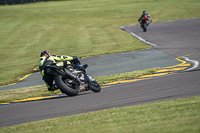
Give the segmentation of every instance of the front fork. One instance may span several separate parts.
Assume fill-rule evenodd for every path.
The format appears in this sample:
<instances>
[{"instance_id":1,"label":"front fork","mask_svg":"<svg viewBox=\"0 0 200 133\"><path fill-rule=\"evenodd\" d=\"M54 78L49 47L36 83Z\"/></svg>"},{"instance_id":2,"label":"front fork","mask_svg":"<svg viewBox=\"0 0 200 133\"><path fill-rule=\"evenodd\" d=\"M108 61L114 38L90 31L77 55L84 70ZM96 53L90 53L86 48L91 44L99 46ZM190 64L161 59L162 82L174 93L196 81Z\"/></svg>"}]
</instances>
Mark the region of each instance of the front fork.
<instances>
[{"instance_id":1,"label":"front fork","mask_svg":"<svg viewBox=\"0 0 200 133\"><path fill-rule=\"evenodd\" d=\"M86 88L87 91L87 88L91 89L91 82L88 74L84 73L83 72L84 76L85 79L84 79L86 83L88 86Z\"/></svg>"}]
</instances>

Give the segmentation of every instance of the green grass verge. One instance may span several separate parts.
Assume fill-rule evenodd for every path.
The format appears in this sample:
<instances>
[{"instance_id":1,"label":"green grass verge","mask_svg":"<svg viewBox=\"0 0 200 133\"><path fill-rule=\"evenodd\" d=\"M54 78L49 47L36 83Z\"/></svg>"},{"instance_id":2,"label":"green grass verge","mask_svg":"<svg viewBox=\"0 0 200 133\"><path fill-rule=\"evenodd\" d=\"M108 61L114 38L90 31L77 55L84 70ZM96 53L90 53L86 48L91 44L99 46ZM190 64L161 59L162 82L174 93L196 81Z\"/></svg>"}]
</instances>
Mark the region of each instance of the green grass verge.
<instances>
[{"instance_id":1,"label":"green grass verge","mask_svg":"<svg viewBox=\"0 0 200 133\"><path fill-rule=\"evenodd\" d=\"M46 86L45 85L42 85L38 86L28 87L16 89L4 90L0 91L0 103L4 103L11 102L16 100L20 100L28 98L38 97L47 96L55 94L59 94L60 92L61 91L57 90L54 92L53 93L49 92L48 91ZM95 78L98 83L101 84L107 83L119 80L131 79L134 78L144 75L153 74L151 73L157 72L155 71L161 68L151 68L149 69L148 69L136 71L125 73L118 74L106 76L98 77Z\"/></svg>"},{"instance_id":2,"label":"green grass verge","mask_svg":"<svg viewBox=\"0 0 200 133\"><path fill-rule=\"evenodd\" d=\"M32 71L32 69L38 65L39 54L42 50L47 49L58 55L60 54L75 55L85 57L113 53L138 50L142 49L151 48L149 46L131 36L131 35L119 29L120 26L136 24L143 10L147 10L151 16L153 22L158 22L178 19L199 17L200 7L199 9L200 4L199 0L147 0L77 0L63 1L39 2L20 5L4 6L0 6L0 72L0 85L11 83L19 77Z\"/></svg>"},{"instance_id":3,"label":"green grass verge","mask_svg":"<svg viewBox=\"0 0 200 133\"><path fill-rule=\"evenodd\" d=\"M93 112L58 118L50 119L34 122L17 125L10 127L1 128L0 131L2 133L14 132L17 133L27 133L25 132L33 133L37 132L42 133L61 133L65 132L76 133L80 132L83 133L150 133L148 132L155 133L200 133L200 112L199 114L200 106L200 96L196 97L184 98L182 99L165 101L147 104L127 107L121 108L114 108L101 111Z\"/></svg>"}]
</instances>

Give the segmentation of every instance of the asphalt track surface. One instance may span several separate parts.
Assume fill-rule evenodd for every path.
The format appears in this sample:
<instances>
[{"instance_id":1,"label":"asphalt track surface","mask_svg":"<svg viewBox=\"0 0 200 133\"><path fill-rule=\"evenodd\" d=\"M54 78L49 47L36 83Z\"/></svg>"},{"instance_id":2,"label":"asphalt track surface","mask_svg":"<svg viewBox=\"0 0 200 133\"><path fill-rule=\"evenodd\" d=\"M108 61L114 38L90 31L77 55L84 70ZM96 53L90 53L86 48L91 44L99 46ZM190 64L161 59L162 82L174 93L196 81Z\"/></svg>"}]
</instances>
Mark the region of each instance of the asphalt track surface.
<instances>
[{"instance_id":1,"label":"asphalt track surface","mask_svg":"<svg viewBox=\"0 0 200 133\"><path fill-rule=\"evenodd\" d=\"M127 60L126 63L129 62L131 57L138 57L130 61L139 61L137 63L140 69L144 69L141 67L151 68L155 62L154 60L148 61L148 56L156 54L158 62L167 59L165 63L170 63L168 64L163 64L163 66L168 66L180 63L175 60L176 57L183 56L192 63L191 69L190 70L151 79L104 88L100 93L94 93L90 91L85 92L75 97L70 97L63 95L59 97L45 100L36 101L20 103L10 105L0 106L0 127L8 126L51 118L66 116L100 110L116 107L121 107L142 104L165 100L196 96L200 95L200 84L199 80L200 76L200 68L198 64L200 60L200 18L193 19L189 19L158 23L154 23L149 26L147 33L143 32L139 26L126 26L123 28L127 31L135 33L144 39L158 46L157 48L141 51L134 53L128 58L125 56ZM140 61L140 56L144 54L147 51L151 53L146 56L141 57L144 61ZM88 62L94 65L100 62L90 62L90 59ZM162 53L163 57L156 53L157 51ZM109 72L117 68L108 68ZM145 61L150 62L145 65ZM106 63L109 60L105 59ZM129 34L125 32L124 34ZM97 58L103 57L101 56ZM171 64L171 60L173 60Z\"/></svg>"}]
</instances>

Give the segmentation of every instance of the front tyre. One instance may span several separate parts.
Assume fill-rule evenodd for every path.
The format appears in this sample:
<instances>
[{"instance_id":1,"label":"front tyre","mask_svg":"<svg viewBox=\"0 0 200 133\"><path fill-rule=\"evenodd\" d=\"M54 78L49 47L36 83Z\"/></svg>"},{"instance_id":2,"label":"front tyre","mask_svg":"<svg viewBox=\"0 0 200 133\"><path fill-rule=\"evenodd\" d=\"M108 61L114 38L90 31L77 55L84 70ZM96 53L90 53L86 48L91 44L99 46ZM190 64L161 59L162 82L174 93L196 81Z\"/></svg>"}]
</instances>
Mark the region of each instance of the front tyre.
<instances>
[{"instance_id":1,"label":"front tyre","mask_svg":"<svg viewBox=\"0 0 200 133\"><path fill-rule=\"evenodd\" d=\"M68 82L66 81L68 80L60 75L58 75L57 77L56 75L55 82L55 83L61 91L62 92L69 96L74 96L78 95L79 90L78 85L72 84L71 84Z\"/></svg>"},{"instance_id":2,"label":"front tyre","mask_svg":"<svg viewBox=\"0 0 200 133\"><path fill-rule=\"evenodd\" d=\"M91 81L91 90L95 92L100 92L101 90L101 86L94 80L95 81Z\"/></svg>"}]
</instances>

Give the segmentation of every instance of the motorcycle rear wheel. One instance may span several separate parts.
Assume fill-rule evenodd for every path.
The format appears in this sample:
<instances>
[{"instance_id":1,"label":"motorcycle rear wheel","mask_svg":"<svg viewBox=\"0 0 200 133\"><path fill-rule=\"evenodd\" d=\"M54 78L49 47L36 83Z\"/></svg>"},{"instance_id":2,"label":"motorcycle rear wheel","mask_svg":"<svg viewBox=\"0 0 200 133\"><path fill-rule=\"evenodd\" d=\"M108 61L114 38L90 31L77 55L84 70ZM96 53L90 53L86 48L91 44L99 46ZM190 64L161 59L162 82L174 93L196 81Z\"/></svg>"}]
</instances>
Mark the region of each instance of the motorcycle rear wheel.
<instances>
[{"instance_id":1,"label":"motorcycle rear wheel","mask_svg":"<svg viewBox=\"0 0 200 133\"><path fill-rule=\"evenodd\" d=\"M59 76L56 76L55 81L55 83L61 91L62 92L69 96L74 96L78 95L79 91L78 85L73 85L65 82L65 79L67 78L63 78L61 75L57 75Z\"/></svg>"},{"instance_id":2,"label":"motorcycle rear wheel","mask_svg":"<svg viewBox=\"0 0 200 133\"><path fill-rule=\"evenodd\" d=\"M143 27L143 31L146 32L147 30L147 24L144 24Z\"/></svg>"},{"instance_id":3,"label":"motorcycle rear wheel","mask_svg":"<svg viewBox=\"0 0 200 133\"><path fill-rule=\"evenodd\" d=\"M143 32L146 32L147 30L147 24L146 23L142 23L141 26L141 27L143 30Z\"/></svg>"}]
</instances>

